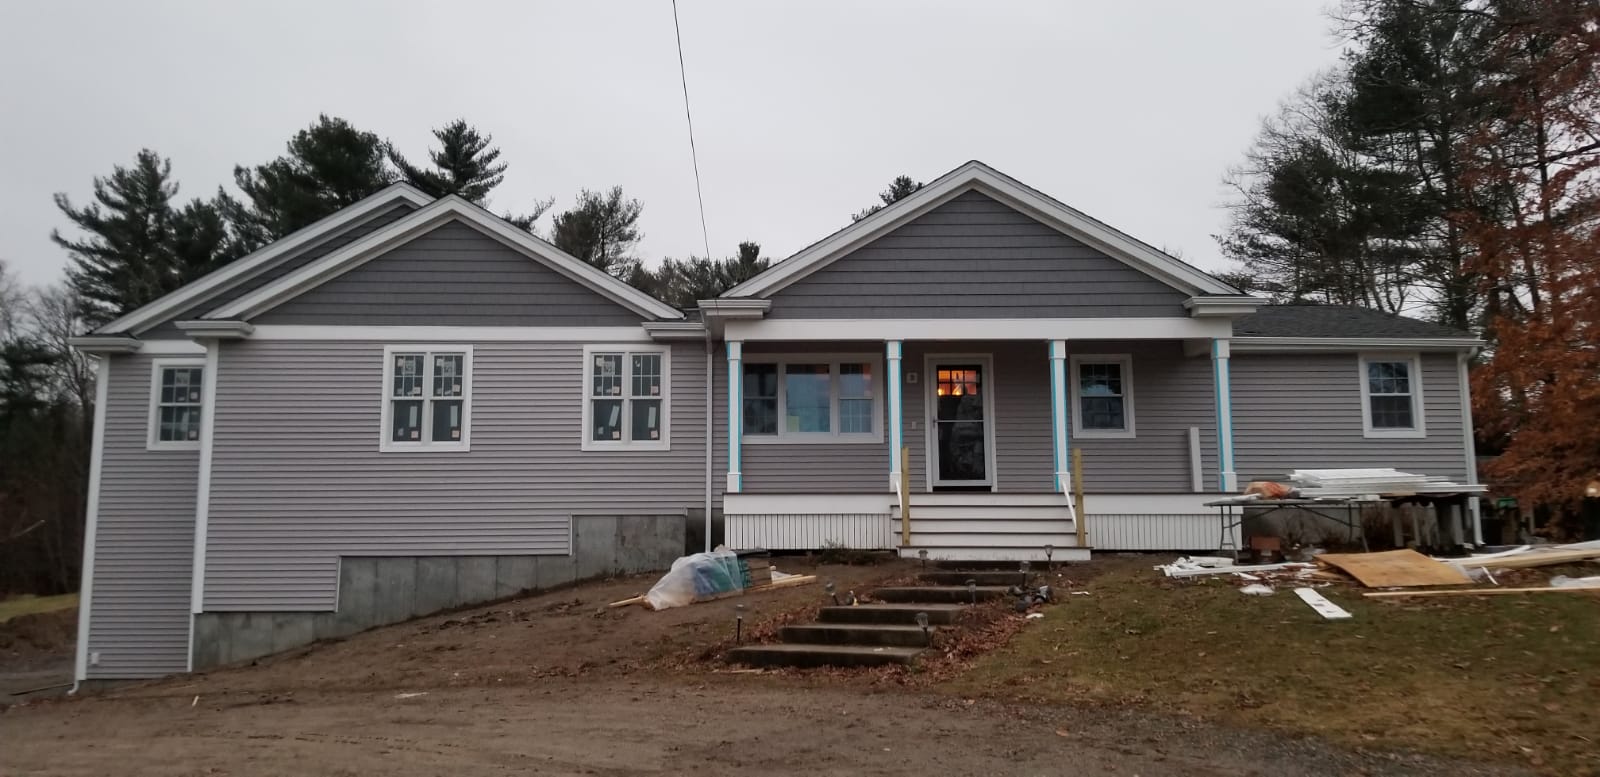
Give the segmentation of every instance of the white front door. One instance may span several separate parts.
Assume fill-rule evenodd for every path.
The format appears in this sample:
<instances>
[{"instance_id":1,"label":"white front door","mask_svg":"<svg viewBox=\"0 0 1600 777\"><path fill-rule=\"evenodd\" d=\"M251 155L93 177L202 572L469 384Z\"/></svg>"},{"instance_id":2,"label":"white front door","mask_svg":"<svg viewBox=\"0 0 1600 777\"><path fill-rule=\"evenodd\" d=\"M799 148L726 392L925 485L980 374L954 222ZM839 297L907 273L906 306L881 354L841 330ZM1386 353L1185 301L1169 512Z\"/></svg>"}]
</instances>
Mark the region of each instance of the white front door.
<instances>
[{"instance_id":1,"label":"white front door","mask_svg":"<svg viewBox=\"0 0 1600 777\"><path fill-rule=\"evenodd\" d=\"M994 415L992 359L986 355L929 356L926 369L928 425L927 441L928 481L930 488L994 488Z\"/></svg>"}]
</instances>

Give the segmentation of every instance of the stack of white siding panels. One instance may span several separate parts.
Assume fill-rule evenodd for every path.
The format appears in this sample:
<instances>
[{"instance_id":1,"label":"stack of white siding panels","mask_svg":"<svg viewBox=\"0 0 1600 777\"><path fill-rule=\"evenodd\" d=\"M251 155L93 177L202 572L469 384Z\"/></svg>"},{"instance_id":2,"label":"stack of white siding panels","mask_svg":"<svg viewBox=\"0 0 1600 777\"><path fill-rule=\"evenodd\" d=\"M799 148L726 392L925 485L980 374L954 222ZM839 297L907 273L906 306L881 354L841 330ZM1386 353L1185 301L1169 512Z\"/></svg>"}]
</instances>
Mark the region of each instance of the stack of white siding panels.
<instances>
[{"instance_id":1,"label":"stack of white siding panels","mask_svg":"<svg viewBox=\"0 0 1600 777\"><path fill-rule=\"evenodd\" d=\"M1469 493L1483 491L1483 486L1453 483L1448 478L1409 473L1389 468L1359 469L1296 470L1289 473L1288 478L1295 485L1298 492L1303 498L1343 498L1373 495L1429 494Z\"/></svg>"}]
</instances>

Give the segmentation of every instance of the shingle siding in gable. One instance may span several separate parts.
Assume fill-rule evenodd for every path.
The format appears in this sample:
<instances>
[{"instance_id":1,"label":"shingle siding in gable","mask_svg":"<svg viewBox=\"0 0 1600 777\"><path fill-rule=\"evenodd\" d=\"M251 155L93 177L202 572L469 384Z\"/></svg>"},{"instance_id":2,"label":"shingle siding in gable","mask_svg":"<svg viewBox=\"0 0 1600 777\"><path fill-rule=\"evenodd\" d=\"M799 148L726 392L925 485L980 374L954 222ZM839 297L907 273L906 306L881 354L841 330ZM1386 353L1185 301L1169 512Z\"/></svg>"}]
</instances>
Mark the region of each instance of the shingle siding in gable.
<instances>
[{"instance_id":1,"label":"shingle siding in gable","mask_svg":"<svg viewBox=\"0 0 1600 777\"><path fill-rule=\"evenodd\" d=\"M1421 383L1426 415L1426 438L1365 438L1357 353L1312 354L1234 354L1231 369L1231 392L1236 467L1241 485L1252 480L1281 480L1292 469L1391 467L1422 474L1461 478L1466 476L1463 424L1456 357L1453 353L1423 353Z\"/></svg>"},{"instance_id":2,"label":"shingle siding in gable","mask_svg":"<svg viewBox=\"0 0 1600 777\"><path fill-rule=\"evenodd\" d=\"M639 324L642 317L556 271L461 222L450 222L355 268L252 319L255 324L340 325L547 326L606 326Z\"/></svg>"},{"instance_id":3,"label":"shingle siding in gable","mask_svg":"<svg viewBox=\"0 0 1600 777\"><path fill-rule=\"evenodd\" d=\"M398 220L416 209L410 202L400 201L393 206L318 242L298 252L282 258L270 266L257 270L254 275L153 328L139 335L144 339L188 339L175 325L175 321L196 319L206 313L243 296L275 280Z\"/></svg>"},{"instance_id":4,"label":"shingle siding in gable","mask_svg":"<svg viewBox=\"0 0 1600 777\"><path fill-rule=\"evenodd\" d=\"M196 492L199 455L197 451L147 451L152 362L149 356L111 356L108 390L87 651L100 661L87 667L88 679L129 679L154 677L187 670Z\"/></svg>"},{"instance_id":5,"label":"shingle siding in gable","mask_svg":"<svg viewBox=\"0 0 1600 777\"><path fill-rule=\"evenodd\" d=\"M1182 304L1189 296L981 193L967 192L772 295L770 318L986 318L1151 317L1188 315Z\"/></svg>"}]
</instances>

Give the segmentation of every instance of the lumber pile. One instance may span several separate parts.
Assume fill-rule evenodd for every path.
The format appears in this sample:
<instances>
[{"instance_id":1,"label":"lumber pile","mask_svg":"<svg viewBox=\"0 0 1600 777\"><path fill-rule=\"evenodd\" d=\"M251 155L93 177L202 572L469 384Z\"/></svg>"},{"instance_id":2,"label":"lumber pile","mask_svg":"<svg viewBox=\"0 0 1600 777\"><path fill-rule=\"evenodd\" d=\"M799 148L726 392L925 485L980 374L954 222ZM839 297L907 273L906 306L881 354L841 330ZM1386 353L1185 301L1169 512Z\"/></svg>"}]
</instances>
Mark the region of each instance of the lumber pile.
<instances>
[{"instance_id":1,"label":"lumber pile","mask_svg":"<svg viewBox=\"0 0 1600 777\"><path fill-rule=\"evenodd\" d=\"M1340 469L1294 470L1289 473L1288 480L1294 484L1294 491L1303 498L1311 499L1332 498L1349 498L1373 495L1393 496L1419 494L1444 494L1475 493L1485 491L1485 486L1454 483L1447 478L1403 472L1392 468L1370 468L1366 469Z\"/></svg>"}]
</instances>

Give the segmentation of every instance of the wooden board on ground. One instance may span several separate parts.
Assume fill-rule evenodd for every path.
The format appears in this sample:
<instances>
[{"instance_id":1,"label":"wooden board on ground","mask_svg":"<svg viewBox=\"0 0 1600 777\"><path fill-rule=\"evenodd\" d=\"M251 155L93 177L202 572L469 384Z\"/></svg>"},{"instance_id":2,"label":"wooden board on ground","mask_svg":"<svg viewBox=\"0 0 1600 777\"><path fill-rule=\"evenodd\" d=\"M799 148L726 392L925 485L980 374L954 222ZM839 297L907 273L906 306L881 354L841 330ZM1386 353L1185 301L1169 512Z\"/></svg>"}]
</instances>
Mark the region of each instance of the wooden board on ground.
<instances>
[{"instance_id":1,"label":"wooden board on ground","mask_svg":"<svg viewBox=\"0 0 1600 777\"><path fill-rule=\"evenodd\" d=\"M1434 560L1408 548L1386 552L1351 554L1324 554L1316 556L1316 560L1342 570L1367 587L1415 587L1471 584L1472 580L1456 567Z\"/></svg>"},{"instance_id":2,"label":"wooden board on ground","mask_svg":"<svg viewBox=\"0 0 1600 777\"><path fill-rule=\"evenodd\" d=\"M1503 595L1560 592L1573 593L1585 593L1600 595L1600 588L1588 587L1503 587L1499 588L1484 588L1418 591L1389 591L1364 593L1364 597L1373 598L1421 597L1488 595Z\"/></svg>"}]
</instances>

